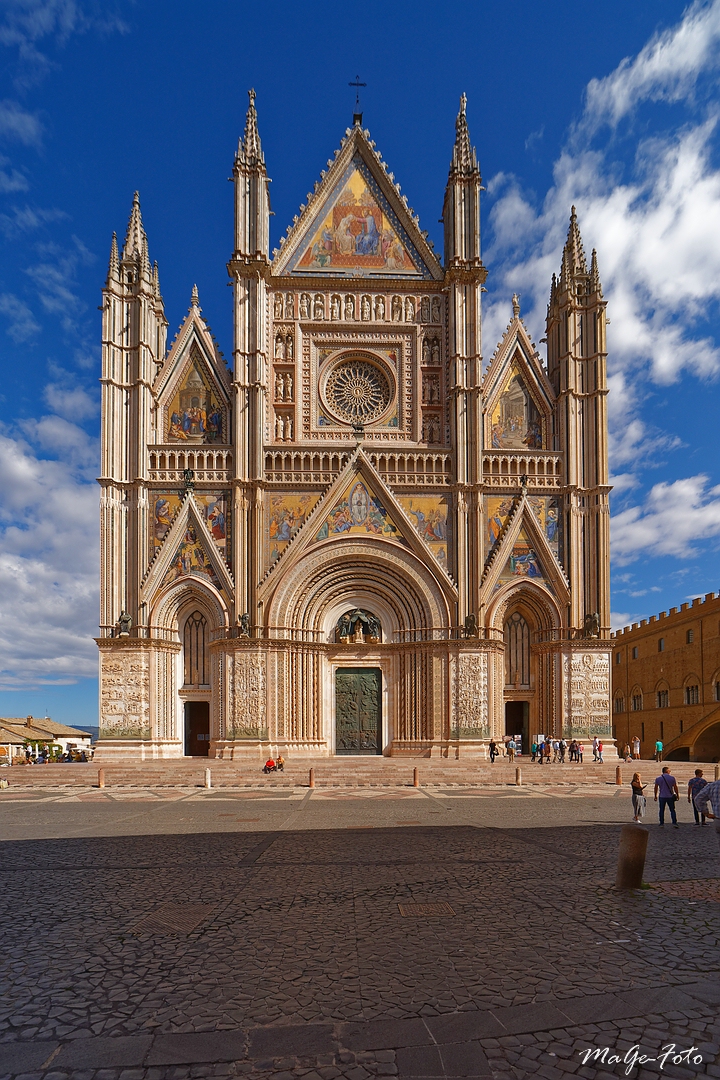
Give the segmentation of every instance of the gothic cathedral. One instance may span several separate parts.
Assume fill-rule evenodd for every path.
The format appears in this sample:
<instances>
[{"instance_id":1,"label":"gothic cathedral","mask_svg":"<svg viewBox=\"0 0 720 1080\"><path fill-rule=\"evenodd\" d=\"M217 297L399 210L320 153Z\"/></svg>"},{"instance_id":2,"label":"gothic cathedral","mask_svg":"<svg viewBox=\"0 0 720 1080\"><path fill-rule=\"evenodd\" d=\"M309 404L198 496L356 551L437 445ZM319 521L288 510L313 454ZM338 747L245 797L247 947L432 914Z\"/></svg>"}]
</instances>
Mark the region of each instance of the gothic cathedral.
<instances>
[{"instance_id":1,"label":"gothic cathedral","mask_svg":"<svg viewBox=\"0 0 720 1080\"><path fill-rule=\"evenodd\" d=\"M362 754L484 757L490 737L520 734L524 747L537 734L609 738L609 530L606 401L606 317L595 252L588 268L573 208L559 276L553 276L547 316L545 367L512 299L512 319L491 360L482 365L481 300L487 272L480 255L480 173L462 98L443 207L444 255L440 259L358 115L276 251L269 253L269 185L252 91L245 128L234 162L235 236L228 270L234 292L233 362L227 363L204 320L195 288L188 313L169 349L157 265L152 266L136 195L122 251L114 239L103 298L100 703L99 759L198 756L257 759L280 749L287 757Z\"/></svg>"}]
</instances>

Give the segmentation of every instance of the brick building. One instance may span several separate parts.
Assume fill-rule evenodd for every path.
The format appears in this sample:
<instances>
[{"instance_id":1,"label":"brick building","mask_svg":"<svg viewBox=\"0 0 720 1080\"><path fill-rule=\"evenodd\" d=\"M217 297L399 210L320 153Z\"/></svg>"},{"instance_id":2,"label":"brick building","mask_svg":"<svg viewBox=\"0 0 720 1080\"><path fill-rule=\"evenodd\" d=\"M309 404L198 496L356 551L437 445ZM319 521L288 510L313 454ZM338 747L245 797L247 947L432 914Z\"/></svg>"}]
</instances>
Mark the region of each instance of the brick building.
<instances>
[{"instance_id":1,"label":"brick building","mask_svg":"<svg viewBox=\"0 0 720 1080\"><path fill-rule=\"evenodd\" d=\"M674 760L720 761L720 594L708 593L703 599L699 598L625 628L610 636L613 646L612 665L613 733L620 747L636 735L642 739L642 757L652 757L657 738L663 742L667 758Z\"/></svg>"}]
</instances>

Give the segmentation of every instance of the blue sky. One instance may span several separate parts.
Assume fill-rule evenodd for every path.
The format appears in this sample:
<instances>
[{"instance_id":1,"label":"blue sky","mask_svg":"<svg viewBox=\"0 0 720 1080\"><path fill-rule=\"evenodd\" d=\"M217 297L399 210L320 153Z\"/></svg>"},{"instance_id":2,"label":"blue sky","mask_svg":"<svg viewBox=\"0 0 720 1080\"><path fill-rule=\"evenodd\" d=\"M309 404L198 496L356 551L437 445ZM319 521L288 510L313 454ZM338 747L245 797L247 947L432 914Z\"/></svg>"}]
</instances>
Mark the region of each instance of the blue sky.
<instances>
[{"instance_id":1,"label":"blue sky","mask_svg":"<svg viewBox=\"0 0 720 1080\"><path fill-rule=\"evenodd\" d=\"M483 247L488 268L483 350L489 360L509 318L511 293L519 291L526 325L540 342L551 273L557 271L571 203L576 203L586 249L596 246L609 312L614 623L619 626L720 587L715 569L720 533L720 472L717 449L720 354L720 172L719 149L720 0L687 6L667 0L606 1L598 6L528 0L444 6L429 2L365 3L360 10L328 3L247 5L215 0L201 8L184 0L146 4L109 0L3 0L0 17L0 716L48 712L66 721L96 722L97 563L99 312L112 230L123 235L134 190L139 188L152 259L157 258L172 338L197 281L203 310L227 355L231 349L231 306L225 266L232 243L231 165L251 86L256 89L260 128L271 183L275 245L351 122L354 97L347 83L360 74L365 124L437 246L441 248L439 219L460 93L468 94L468 120L484 176Z\"/></svg>"}]
</instances>

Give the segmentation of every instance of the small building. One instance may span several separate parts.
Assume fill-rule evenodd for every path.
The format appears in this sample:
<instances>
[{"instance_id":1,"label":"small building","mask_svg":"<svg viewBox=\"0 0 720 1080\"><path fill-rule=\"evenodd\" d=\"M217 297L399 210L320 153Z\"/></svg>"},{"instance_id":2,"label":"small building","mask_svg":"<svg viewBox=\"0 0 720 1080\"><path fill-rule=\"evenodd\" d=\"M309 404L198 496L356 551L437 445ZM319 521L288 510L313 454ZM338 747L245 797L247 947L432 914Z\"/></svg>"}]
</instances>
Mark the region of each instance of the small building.
<instances>
[{"instance_id":1,"label":"small building","mask_svg":"<svg viewBox=\"0 0 720 1080\"><path fill-rule=\"evenodd\" d=\"M712 593L644 620L611 635L612 647L613 734L620 747L637 735L641 739L642 757L652 757L657 739L664 743L664 756L671 760L720 761L720 594Z\"/></svg>"},{"instance_id":2,"label":"small building","mask_svg":"<svg viewBox=\"0 0 720 1080\"><path fill-rule=\"evenodd\" d=\"M61 746L64 753L71 749L90 751L92 738L90 733L57 722L48 717L38 718L28 716L24 718L0 718L0 761L5 757L10 760L24 749L27 742L41 746L47 744Z\"/></svg>"}]
</instances>

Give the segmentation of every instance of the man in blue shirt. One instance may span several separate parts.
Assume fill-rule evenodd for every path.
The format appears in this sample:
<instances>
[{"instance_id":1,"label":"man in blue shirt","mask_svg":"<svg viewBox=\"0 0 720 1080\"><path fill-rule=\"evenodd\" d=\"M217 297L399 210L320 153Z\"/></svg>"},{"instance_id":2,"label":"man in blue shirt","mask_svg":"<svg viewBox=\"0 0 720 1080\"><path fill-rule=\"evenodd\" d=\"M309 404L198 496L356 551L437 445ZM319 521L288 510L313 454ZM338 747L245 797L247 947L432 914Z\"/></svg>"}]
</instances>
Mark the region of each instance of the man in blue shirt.
<instances>
[{"instance_id":1,"label":"man in blue shirt","mask_svg":"<svg viewBox=\"0 0 720 1080\"><path fill-rule=\"evenodd\" d=\"M654 786L654 800L659 802L659 826L664 827L665 808L669 808L673 827L679 828L675 807L675 802L679 795L676 779L670 773L669 766L664 766L661 775L656 778Z\"/></svg>"}]
</instances>

